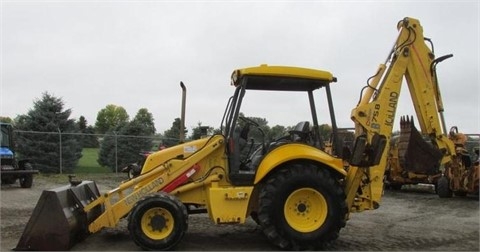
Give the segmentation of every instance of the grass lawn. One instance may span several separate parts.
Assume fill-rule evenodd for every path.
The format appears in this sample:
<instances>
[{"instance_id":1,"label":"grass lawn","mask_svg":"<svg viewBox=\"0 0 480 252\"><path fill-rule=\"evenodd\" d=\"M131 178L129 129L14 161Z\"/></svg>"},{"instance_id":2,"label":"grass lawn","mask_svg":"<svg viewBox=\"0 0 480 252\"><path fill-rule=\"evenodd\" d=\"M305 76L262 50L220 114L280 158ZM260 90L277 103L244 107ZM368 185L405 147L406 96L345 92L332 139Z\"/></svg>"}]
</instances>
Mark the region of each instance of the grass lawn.
<instances>
[{"instance_id":1,"label":"grass lawn","mask_svg":"<svg viewBox=\"0 0 480 252\"><path fill-rule=\"evenodd\" d=\"M82 157L79 161L77 166L75 169L75 173L111 173L112 171L107 167L103 167L99 165L97 161L98 157L98 153L99 149L97 148L84 148L82 152Z\"/></svg>"}]
</instances>

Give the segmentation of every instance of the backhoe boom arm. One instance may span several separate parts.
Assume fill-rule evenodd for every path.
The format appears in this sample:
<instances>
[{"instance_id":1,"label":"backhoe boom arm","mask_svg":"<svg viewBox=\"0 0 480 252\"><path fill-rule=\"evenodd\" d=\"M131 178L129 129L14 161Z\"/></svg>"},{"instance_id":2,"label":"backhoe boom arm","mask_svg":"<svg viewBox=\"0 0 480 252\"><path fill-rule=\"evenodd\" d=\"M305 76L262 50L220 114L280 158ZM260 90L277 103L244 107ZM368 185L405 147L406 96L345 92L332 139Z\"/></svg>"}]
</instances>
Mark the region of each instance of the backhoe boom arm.
<instances>
[{"instance_id":1,"label":"backhoe boom arm","mask_svg":"<svg viewBox=\"0 0 480 252\"><path fill-rule=\"evenodd\" d=\"M357 136L367 136L367 147L372 144L375 135L384 136L386 140L384 148L376 150L383 152L378 163L372 163L354 164L360 169L351 169L348 176L350 180L363 180L360 184L361 189L358 195L352 195L357 192L356 187L347 188L347 198L349 206L353 206L356 199L359 203L355 206L358 210L367 209L378 206L383 190L383 177L387 161L387 151L392 133L403 80L405 79L409 90L419 124L422 132L431 136L440 150L445 153L442 163L448 162L455 153L453 144L444 133L443 104L438 86L435 69L437 63L452 56L448 55L435 59L432 51L425 42L422 28L418 20L411 18L405 18L398 23L399 35L386 62L380 65L376 73L364 89L363 94L357 106L352 110L351 118L354 122Z\"/></svg>"}]
</instances>

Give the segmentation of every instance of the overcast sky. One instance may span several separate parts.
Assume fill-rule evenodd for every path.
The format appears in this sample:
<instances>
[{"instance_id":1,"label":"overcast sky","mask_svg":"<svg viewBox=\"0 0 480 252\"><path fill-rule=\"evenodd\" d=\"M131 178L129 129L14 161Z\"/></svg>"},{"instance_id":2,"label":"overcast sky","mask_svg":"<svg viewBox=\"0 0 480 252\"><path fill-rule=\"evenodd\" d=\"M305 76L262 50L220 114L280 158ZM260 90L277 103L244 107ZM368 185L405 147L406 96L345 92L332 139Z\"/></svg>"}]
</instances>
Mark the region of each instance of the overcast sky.
<instances>
[{"instance_id":1,"label":"overcast sky","mask_svg":"<svg viewBox=\"0 0 480 252\"><path fill-rule=\"evenodd\" d=\"M233 94L234 88L230 86L230 75L234 69L264 64L297 66L327 70L339 79L332 88L338 125L342 127L353 127L349 114L358 101L360 90L379 65L384 62L397 36L396 22L407 16L419 19L425 35L433 40L436 57L451 53L455 56L436 67L444 103L447 128L455 125L464 133L479 133L479 55L479 22L480 5L478 1L239 1L232 2L214 1L16 1L1 0L1 55L0 116L14 117L28 112L33 106L33 102L46 92L63 99L66 109L72 109L72 118L85 117L89 125L94 125L98 111L110 104L124 107L132 119L140 108L147 108L154 116L157 132L163 133L181 113L181 89L179 84L182 80L187 88L186 126L189 130L200 122L205 126L219 127L227 99ZM293 99L285 99L279 104L267 102L267 96L258 96L257 103L272 110L266 118L271 126L278 124L288 126L296 124L299 118L291 116L279 107L296 103ZM399 103L395 125L398 129L398 116L415 114L406 87Z\"/></svg>"}]
</instances>

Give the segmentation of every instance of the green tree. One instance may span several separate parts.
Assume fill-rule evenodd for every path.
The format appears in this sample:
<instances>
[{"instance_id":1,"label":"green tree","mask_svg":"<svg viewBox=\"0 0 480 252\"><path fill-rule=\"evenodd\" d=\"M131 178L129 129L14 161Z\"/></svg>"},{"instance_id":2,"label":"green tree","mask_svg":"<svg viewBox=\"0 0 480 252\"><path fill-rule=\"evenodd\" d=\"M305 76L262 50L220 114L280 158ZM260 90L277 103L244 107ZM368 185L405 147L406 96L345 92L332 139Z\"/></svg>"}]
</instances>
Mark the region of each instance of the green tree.
<instances>
[{"instance_id":1,"label":"green tree","mask_svg":"<svg viewBox=\"0 0 480 252\"><path fill-rule=\"evenodd\" d=\"M87 121L84 116L80 116L78 122L77 121L80 132L83 132L87 127Z\"/></svg>"},{"instance_id":2,"label":"green tree","mask_svg":"<svg viewBox=\"0 0 480 252\"><path fill-rule=\"evenodd\" d=\"M33 107L27 114L18 116L15 120L16 129L22 131L31 131L42 132L42 134L24 133L17 134L17 150L22 157L29 158L34 164L35 168L45 173L55 173L60 171L60 164L64 172L68 173L73 171L81 157L82 148L77 135L68 133L78 133L78 126L74 119L69 119L72 110L68 109L64 110L64 103L61 98L55 97L47 92L45 92L40 100L35 100ZM62 155L60 159L60 148L62 151ZM57 134L60 130L61 134Z\"/></svg>"},{"instance_id":3,"label":"green tree","mask_svg":"<svg viewBox=\"0 0 480 252\"><path fill-rule=\"evenodd\" d=\"M101 166L105 166L111 168L114 172L117 167L118 163L115 162L118 155L118 142L117 134L116 130L110 129L104 136L102 142L101 140L100 148L97 161Z\"/></svg>"},{"instance_id":4,"label":"green tree","mask_svg":"<svg viewBox=\"0 0 480 252\"><path fill-rule=\"evenodd\" d=\"M271 141L272 141L281 137L285 135L286 133L287 132L285 127L280 125L276 125L272 127L271 128L267 137L268 140Z\"/></svg>"},{"instance_id":5,"label":"green tree","mask_svg":"<svg viewBox=\"0 0 480 252\"><path fill-rule=\"evenodd\" d=\"M143 133L147 135L153 135L156 133L156 129L154 123L153 115L145 108L141 108L137 113L135 117L132 121L138 124L143 128Z\"/></svg>"},{"instance_id":6,"label":"green tree","mask_svg":"<svg viewBox=\"0 0 480 252\"><path fill-rule=\"evenodd\" d=\"M180 118L175 118L170 129L164 131L163 135L164 137L164 144L168 147L175 145L179 143L180 132L180 128L181 122Z\"/></svg>"},{"instance_id":7,"label":"green tree","mask_svg":"<svg viewBox=\"0 0 480 252\"><path fill-rule=\"evenodd\" d=\"M332 132L332 127L330 125L326 124L322 124L320 125L319 126L319 132L321 139L323 139L325 141L330 141Z\"/></svg>"},{"instance_id":8,"label":"green tree","mask_svg":"<svg viewBox=\"0 0 480 252\"><path fill-rule=\"evenodd\" d=\"M111 104L109 104L98 112L95 125L96 132L100 134L104 134L110 130L118 127L116 126L122 126L127 123L128 123L129 119L129 115L123 107Z\"/></svg>"},{"instance_id":9,"label":"green tree","mask_svg":"<svg viewBox=\"0 0 480 252\"><path fill-rule=\"evenodd\" d=\"M114 172L116 168L122 168L127 165L138 161L141 153L150 151L153 146L153 138L155 134L155 129L153 121L153 116L149 113L147 109L140 109L135 117L132 121L121 126L117 126L115 130L110 130L106 136L105 136L100 148L98 161L100 165L110 167Z\"/></svg>"},{"instance_id":10,"label":"green tree","mask_svg":"<svg viewBox=\"0 0 480 252\"><path fill-rule=\"evenodd\" d=\"M9 117L4 117L0 116L0 122L7 123L11 123L9 124L13 123L13 120Z\"/></svg>"},{"instance_id":11,"label":"green tree","mask_svg":"<svg viewBox=\"0 0 480 252\"><path fill-rule=\"evenodd\" d=\"M95 134L95 131L93 126L88 126L87 121L84 116L80 116L80 117L78 121L78 125L79 129L82 134L80 137L81 143L83 148L98 148L99 144L98 138Z\"/></svg>"}]
</instances>

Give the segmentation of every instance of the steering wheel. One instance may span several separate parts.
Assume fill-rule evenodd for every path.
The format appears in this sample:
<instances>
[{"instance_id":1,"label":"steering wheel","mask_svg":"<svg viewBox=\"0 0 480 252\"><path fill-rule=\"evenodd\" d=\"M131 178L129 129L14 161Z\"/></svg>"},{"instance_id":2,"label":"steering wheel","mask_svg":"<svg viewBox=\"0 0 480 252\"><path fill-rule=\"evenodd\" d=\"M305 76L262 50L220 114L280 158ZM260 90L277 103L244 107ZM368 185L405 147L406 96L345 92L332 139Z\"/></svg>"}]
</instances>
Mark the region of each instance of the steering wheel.
<instances>
[{"instance_id":1,"label":"steering wheel","mask_svg":"<svg viewBox=\"0 0 480 252\"><path fill-rule=\"evenodd\" d=\"M248 128L250 127L247 125L252 125L259 131L262 136L263 139L261 144L264 152L266 150L265 141L265 133L259 124L260 123L258 123L251 119L243 116L239 116L240 117L238 118L246 123L245 127ZM254 146L254 142L253 139L251 139L250 144L250 149L249 153L251 153Z\"/></svg>"},{"instance_id":2,"label":"steering wheel","mask_svg":"<svg viewBox=\"0 0 480 252\"><path fill-rule=\"evenodd\" d=\"M239 119L243 121L248 124L255 125L253 126L259 127L259 124L251 119L243 116L239 116Z\"/></svg>"}]
</instances>

